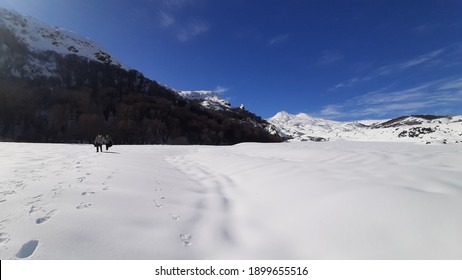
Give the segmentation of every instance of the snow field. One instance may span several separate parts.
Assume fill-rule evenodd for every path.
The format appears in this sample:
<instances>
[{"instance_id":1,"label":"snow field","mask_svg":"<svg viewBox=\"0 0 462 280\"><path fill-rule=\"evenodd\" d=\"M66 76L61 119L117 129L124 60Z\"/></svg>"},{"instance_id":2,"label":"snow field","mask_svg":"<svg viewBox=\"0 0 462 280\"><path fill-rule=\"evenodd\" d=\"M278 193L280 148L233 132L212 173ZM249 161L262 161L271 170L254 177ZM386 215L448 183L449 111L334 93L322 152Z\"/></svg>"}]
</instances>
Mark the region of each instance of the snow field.
<instances>
[{"instance_id":1,"label":"snow field","mask_svg":"<svg viewBox=\"0 0 462 280\"><path fill-rule=\"evenodd\" d=\"M458 145L420 145L416 144L336 141L320 143L244 144L226 147L192 146L115 146L107 152L96 153L92 145L76 145L0 143L0 259L458 259L462 258L462 148Z\"/></svg>"}]
</instances>

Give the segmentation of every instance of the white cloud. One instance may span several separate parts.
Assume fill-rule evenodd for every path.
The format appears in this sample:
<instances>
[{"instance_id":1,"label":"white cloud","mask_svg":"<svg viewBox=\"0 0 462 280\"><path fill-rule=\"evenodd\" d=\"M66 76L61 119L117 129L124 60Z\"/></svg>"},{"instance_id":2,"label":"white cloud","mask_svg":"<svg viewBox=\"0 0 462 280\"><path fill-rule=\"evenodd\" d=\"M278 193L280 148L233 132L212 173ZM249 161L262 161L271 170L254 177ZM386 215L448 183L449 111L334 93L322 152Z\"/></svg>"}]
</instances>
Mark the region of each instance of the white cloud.
<instances>
[{"instance_id":1,"label":"white cloud","mask_svg":"<svg viewBox=\"0 0 462 280\"><path fill-rule=\"evenodd\" d=\"M392 91L392 92L384 90L374 91L361 96L357 98L357 105L362 105L367 106L371 105L391 103L404 102L410 100L414 100L425 97L425 92L430 88L434 86L435 82L429 83L415 87L407 89L396 91Z\"/></svg>"},{"instance_id":2,"label":"white cloud","mask_svg":"<svg viewBox=\"0 0 462 280\"><path fill-rule=\"evenodd\" d=\"M318 62L319 65L328 65L336 63L343 60L344 58L344 56L342 52L338 50L328 49L329 50L324 50L322 53L322 55Z\"/></svg>"},{"instance_id":3,"label":"white cloud","mask_svg":"<svg viewBox=\"0 0 462 280\"><path fill-rule=\"evenodd\" d=\"M213 90L213 92L220 95L225 93L225 92L229 91L229 88L224 87L220 86L217 86L215 90Z\"/></svg>"},{"instance_id":4,"label":"white cloud","mask_svg":"<svg viewBox=\"0 0 462 280\"><path fill-rule=\"evenodd\" d=\"M189 41L201 34L208 32L210 28L210 24L205 20L200 17L194 16L197 7L201 0L147 0L155 6L158 12L160 26L168 32L180 42L184 43ZM185 9L189 9L185 15L184 13Z\"/></svg>"},{"instance_id":5,"label":"white cloud","mask_svg":"<svg viewBox=\"0 0 462 280\"><path fill-rule=\"evenodd\" d=\"M328 105L324 107L321 112L321 115L328 118L335 118L339 116L344 115L344 113L339 111L340 108L340 110L342 109L340 105Z\"/></svg>"},{"instance_id":6,"label":"white cloud","mask_svg":"<svg viewBox=\"0 0 462 280\"><path fill-rule=\"evenodd\" d=\"M171 13L166 12L162 10L159 10L159 21L161 26L170 32L182 43L187 42L199 35L208 32L210 27L208 23L200 18L196 18L188 20L183 19L178 21Z\"/></svg>"},{"instance_id":7,"label":"white cloud","mask_svg":"<svg viewBox=\"0 0 462 280\"><path fill-rule=\"evenodd\" d=\"M427 62L441 55L444 51L444 49L440 49L420 56L412 59L400 64L401 69L402 68L405 69L419 65Z\"/></svg>"},{"instance_id":8,"label":"white cloud","mask_svg":"<svg viewBox=\"0 0 462 280\"><path fill-rule=\"evenodd\" d=\"M447 108L462 108L462 77L458 77L438 80L410 88L399 90L392 90L384 89L371 92L352 98L342 103L336 104L330 104L321 109L319 115L327 118L342 119L375 118L389 116L396 116L414 114L422 110L429 111L451 111Z\"/></svg>"},{"instance_id":9,"label":"white cloud","mask_svg":"<svg viewBox=\"0 0 462 280\"><path fill-rule=\"evenodd\" d=\"M362 77L354 77L349 80L344 82L339 83L330 88L329 87L329 91L334 91L338 89L346 87L350 87L352 86L363 79L365 79Z\"/></svg>"},{"instance_id":10,"label":"white cloud","mask_svg":"<svg viewBox=\"0 0 462 280\"><path fill-rule=\"evenodd\" d=\"M339 83L335 85L330 88L329 87L329 91L334 91L338 89L343 88L348 86L348 83L346 82L343 82Z\"/></svg>"},{"instance_id":11,"label":"white cloud","mask_svg":"<svg viewBox=\"0 0 462 280\"><path fill-rule=\"evenodd\" d=\"M417 34L422 35L429 34L427 33L433 32L443 27L443 25L436 23L426 23L412 28L411 31Z\"/></svg>"},{"instance_id":12,"label":"white cloud","mask_svg":"<svg viewBox=\"0 0 462 280\"><path fill-rule=\"evenodd\" d=\"M171 15L162 10L160 10L159 13L160 21L162 26L164 27L168 27L174 24L175 22L175 18Z\"/></svg>"},{"instance_id":13,"label":"white cloud","mask_svg":"<svg viewBox=\"0 0 462 280\"><path fill-rule=\"evenodd\" d=\"M449 66L460 61L462 54L462 50L459 50L461 44L453 44L455 45L439 49L433 51L410 59L403 62L383 65L363 75L359 75L346 81L340 82L335 85L330 87L328 91L334 91L341 88L353 86L359 82L365 82L382 77L392 75L400 74L412 68L420 67L426 67L430 66L432 67ZM330 56L327 52L321 61L327 62L335 62L335 55Z\"/></svg>"},{"instance_id":14,"label":"white cloud","mask_svg":"<svg viewBox=\"0 0 462 280\"><path fill-rule=\"evenodd\" d=\"M462 90L462 78L454 80L441 84L441 85L439 89L442 90L446 90L453 89Z\"/></svg>"},{"instance_id":15,"label":"white cloud","mask_svg":"<svg viewBox=\"0 0 462 280\"><path fill-rule=\"evenodd\" d=\"M284 43L288 40L290 35L288 34L280 34L270 39L269 45L275 45Z\"/></svg>"},{"instance_id":16,"label":"white cloud","mask_svg":"<svg viewBox=\"0 0 462 280\"><path fill-rule=\"evenodd\" d=\"M179 9L184 8L192 2L194 1L188 0L164 0L162 1L165 6L174 9Z\"/></svg>"},{"instance_id":17,"label":"white cloud","mask_svg":"<svg viewBox=\"0 0 462 280\"><path fill-rule=\"evenodd\" d=\"M177 33L177 39L181 42L186 42L201 34L206 32L209 30L209 26L206 22L199 19L196 19L191 21L184 26L180 27L179 31Z\"/></svg>"}]
</instances>

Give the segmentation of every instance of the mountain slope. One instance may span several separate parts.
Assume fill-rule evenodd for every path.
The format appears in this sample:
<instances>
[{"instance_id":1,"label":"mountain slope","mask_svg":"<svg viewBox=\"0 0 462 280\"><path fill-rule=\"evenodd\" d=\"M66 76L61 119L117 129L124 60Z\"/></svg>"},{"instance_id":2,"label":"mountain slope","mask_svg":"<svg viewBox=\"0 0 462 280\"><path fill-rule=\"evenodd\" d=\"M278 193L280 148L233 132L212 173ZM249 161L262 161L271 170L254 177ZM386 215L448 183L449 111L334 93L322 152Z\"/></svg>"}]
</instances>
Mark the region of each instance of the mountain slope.
<instances>
[{"instance_id":1,"label":"mountain slope","mask_svg":"<svg viewBox=\"0 0 462 280\"><path fill-rule=\"evenodd\" d=\"M15 36L31 50L36 52L51 51L64 55L76 54L87 59L110 64L115 66L122 67L122 63L113 57L96 43L89 39L72 32L56 27L45 24L31 17L24 16L17 13L0 8L0 28L5 28L12 32ZM124 65L123 68L128 69Z\"/></svg>"},{"instance_id":2,"label":"mountain slope","mask_svg":"<svg viewBox=\"0 0 462 280\"><path fill-rule=\"evenodd\" d=\"M279 133L292 139L292 141L317 141L340 140L367 141L382 141L405 142L430 143L462 143L462 116L431 116L427 115L413 116L406 116L384 121L373 121L339 122L316 118L303 114L293 115L286 112L281 112L267 120L272 124L278 128Z\"/></svg>"},{"instance_id":3,"label":"mountain slope","mask_svg":"<svg viewBox=\"0 0 462 280\"><path fill-rule=\"evenodd\" d=\"M146 78L142 73L128 68L95 43L78 35L0 8L0 140L44 142L91 142L98 133L111 134L116 143L137 144L165 143L170 144L232 144L249 141L258 142L280 142L281 138L266 131L268 123L250 112L229 106L224 110L204 107L201 100L184 98L179 92Z\"/></svg>"},{"instance_id":4,"label":"mountain slope","mask_svg":"<svg viewBox=\"0 0 462 280\"><path fill-rule=\"evenodd\" d=\"M219 97L217 92L213 91L178 91L177 93L184 98L190 100L195 100L199 102L203 107L215 110L227 110L231 109L231 104L227 101Z\"/></svg>"}]
</instances>

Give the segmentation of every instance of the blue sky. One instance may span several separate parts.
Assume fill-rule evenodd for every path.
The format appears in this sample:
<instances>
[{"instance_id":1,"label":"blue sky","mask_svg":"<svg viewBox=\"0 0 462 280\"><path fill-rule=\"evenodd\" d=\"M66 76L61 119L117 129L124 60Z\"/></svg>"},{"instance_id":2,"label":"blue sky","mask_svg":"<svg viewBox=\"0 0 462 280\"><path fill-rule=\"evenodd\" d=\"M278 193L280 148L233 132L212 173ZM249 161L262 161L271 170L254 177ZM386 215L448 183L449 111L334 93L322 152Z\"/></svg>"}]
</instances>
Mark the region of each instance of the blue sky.
<instances>
[{"instance_id":1,"label":"blue sky","mask_svg":"<svg viewBox=\"0 0 462 280\"><path fill-rule=\"evenodd\" d=\"M0 0L0 6L12 9L91 38L127 65L140 71L150 78L179 90L216 90L234 105L244 104L248 109L265 118L284 110L294 114L302 112L323 118L340 120L381 119L412 114L462 114L462 1L458 0L367 0L361 1L329 0L105 0Z\"/></svg>"}]
</instances>

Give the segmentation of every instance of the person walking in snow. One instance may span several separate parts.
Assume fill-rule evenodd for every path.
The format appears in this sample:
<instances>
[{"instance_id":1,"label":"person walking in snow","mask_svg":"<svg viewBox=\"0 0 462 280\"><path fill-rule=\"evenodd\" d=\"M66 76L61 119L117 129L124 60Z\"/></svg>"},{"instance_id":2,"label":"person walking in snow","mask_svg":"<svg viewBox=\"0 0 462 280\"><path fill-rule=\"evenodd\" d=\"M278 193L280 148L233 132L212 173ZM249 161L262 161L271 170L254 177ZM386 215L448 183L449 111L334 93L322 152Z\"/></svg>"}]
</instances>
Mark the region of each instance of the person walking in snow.
<instances>
[{"instance_id":1,"label":"person walking in snow","mask_svg":"<svg viewBox=\"0 0 462 280\"><path fill-rule=\"evenodd\" d=\"M94 144L94 145L96 148L96 152L97 152L101 151L102 153L102 147L105 142L105 140L103 136L99 134L98 134L95 139Z\"/></svg>"},{"instance_id":2,"label":"person walking in snow","mask_svg":"<svg viewBox=\"0 0 462 280\"><path fill-rule=\"evenodd\" d=\"M105 140L106 150L108 150L113 144L112 138L108 135L106 135Z\"/></svg>"}]
</instances>

